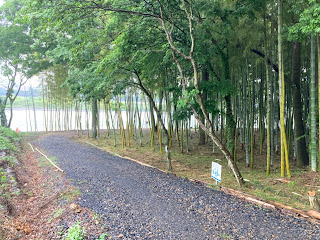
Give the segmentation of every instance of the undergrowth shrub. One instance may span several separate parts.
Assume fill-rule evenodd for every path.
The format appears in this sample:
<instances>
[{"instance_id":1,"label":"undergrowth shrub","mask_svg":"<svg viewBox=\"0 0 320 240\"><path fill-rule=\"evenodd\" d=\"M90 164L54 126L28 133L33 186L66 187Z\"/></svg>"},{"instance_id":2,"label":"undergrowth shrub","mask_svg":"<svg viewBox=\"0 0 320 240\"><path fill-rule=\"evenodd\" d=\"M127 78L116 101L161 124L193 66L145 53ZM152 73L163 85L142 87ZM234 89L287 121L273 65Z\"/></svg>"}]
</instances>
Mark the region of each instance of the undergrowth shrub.
<instances>
[{"instance_id":1,"label":"undergrowth shrub","mask_svg":"<svg viewBox=\"0 0 320 240\"><path fill-rule=\"evenodd\" d=\"M84 239L85 232L85 228L81 226L79 222L78 222L75 224L70 228L69 228L68 232L64 238L62 239L67 240L80 240Z\"/></svg>"},{"instance_id":2,"label":"undergrowth shrub","mask_svg":"<svg viewBox=\"0 0 320 240\"><path fill-rule=\"evenodd\" d=\"M16 146L14 145L10 139L4 136L1 136L0 134L0 151L11 152L16 152L17 150Z\"/></svg>"},{"instance_id":3,"label":"undergrowth shrub","mask_svg":"<svg viewBox=\"0 0 320 240\"><path fill-rule=\"evenodd\" d=\"M12 177L8 176L6 169L8 166L13 167L18 161L16 157L13 154L17 152L17 148L14 143L21 140L21 136L17 133L8 128L5 128L0 126L0 155L1 153L0 162L0 195L4 198L8 198L14 193L10 191L10 185L11 187L10 181L15 179Z\"/></svg>"},{"instance_id":4,"label":"undergrowth shrub","mask_svg":"<svg viewBox=\"0 0 320 240\"><path fill-rule=\"evenodd\" d=\"M18 163L18 159L16 157L12 156L8 155L10 156L5 156L0 158L0 166L2 162L3 163L4 163L10 166L11 167L12 167L16 164Z\"/></svg>"},{"instance_id":5,"label":"undergrowth shrub","mask_svg":"<svg viewBox=\"0 0 320 240\"><path fill-rule=\"evenodd\" d=\"M1 169L0 167L0 192L2 196L2 197L7 198L8 196L7 189L9 186L9 180L7 174L2 167Z\"/></svg>"},{"instance_id":6,"label":"undergrowth shrub","mask_svg":"<svg viewBox=\"0 0 320 240\"><path fill-rule=\"evenodd\" d=\"M9 128L4 127L0 126L0 136L3 136L9 138L11 141L16 142L20 141L22 136L20 135L22 134L17 133Z\"/></svg>"}]
</instances>

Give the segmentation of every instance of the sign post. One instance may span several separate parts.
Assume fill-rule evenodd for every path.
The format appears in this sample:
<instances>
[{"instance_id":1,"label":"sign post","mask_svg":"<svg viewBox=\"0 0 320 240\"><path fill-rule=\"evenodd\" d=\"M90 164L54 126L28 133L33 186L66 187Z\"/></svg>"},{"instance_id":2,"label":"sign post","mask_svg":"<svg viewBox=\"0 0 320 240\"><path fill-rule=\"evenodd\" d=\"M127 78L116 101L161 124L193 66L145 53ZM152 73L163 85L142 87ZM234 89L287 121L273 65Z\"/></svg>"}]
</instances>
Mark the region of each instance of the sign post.
<instances>
[{"instance_id":1,"label":"sign post","mask_svg":"<svg viewBox=\"0 0 320 240\"><path fill-rule=\"evenodd\" d=\"M215 162L212 162L212 166L211 177L216 180L216 184L217 186L218 182L221 182L221 176L222 166L219 164Z\"/></svg>"}]
</instances>

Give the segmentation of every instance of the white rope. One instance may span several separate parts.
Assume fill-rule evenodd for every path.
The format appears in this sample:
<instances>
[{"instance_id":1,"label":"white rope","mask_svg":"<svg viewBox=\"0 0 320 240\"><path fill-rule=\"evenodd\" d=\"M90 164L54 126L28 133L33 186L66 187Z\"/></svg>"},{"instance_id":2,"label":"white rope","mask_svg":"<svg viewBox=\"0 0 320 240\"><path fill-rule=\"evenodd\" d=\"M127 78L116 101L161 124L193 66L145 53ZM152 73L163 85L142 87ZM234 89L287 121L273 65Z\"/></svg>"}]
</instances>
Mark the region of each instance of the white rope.
<instances>
[{"instance_id":1,"label":"white rope","mask_svg":"<svg viewBox=\"0 0 320 240\"><path fill-rule=\"evenodd\" d=\"M59 170L59 171L64 172L64 171L52 162L46 155L41 152L36 148L34 149L37 151L49 161L53 166Z\"/></svg>"},{"instance_id":2,"label":"white rope","mask_svg":"<svg viewBox=\"0 0 320 240\"><path fill-rule=\"evenodd\" d=\"M34 148L33 147L30 143L28 143L30 146L33 152L35 152Z\"/></svg>"}]
</instances>

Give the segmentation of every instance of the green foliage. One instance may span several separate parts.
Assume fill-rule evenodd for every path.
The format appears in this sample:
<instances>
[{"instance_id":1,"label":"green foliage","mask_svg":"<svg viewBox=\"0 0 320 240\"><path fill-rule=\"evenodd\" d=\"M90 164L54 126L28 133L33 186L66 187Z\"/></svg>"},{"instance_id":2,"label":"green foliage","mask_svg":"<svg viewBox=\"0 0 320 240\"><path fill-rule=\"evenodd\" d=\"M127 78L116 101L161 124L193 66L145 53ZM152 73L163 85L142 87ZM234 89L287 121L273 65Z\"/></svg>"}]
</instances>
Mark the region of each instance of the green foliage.
<instances>
[{"instance_id":1,"label":"green foliage","mask_svg":"<svg viewBox=\"0 0 320 240\"><path fill-rule=\"evenodd\" d=\"M196 103L196 98L199 93L199 90L193 89L191 91L185 90L187 91L183 91L183 95L181 99L178 102L178 107L183 108L190 108L190 106Z\"/></svg>"},{"instance_id":2,"label":"green foliage","mask_svg":"<svg viewBox=\"0 0 320 240\"><path fill-rule=\"evenodd\" d=\"M9 180L7 174L3 169L4 168L0 168L0 191L1 195L5 198L7 198L11 195L8 193L8 189L10 185Z\"/></svg>"},{"instance_id":3,"label":"green foliage","mask_svg":"<svg viewBox=\"0 0 320 240\"><path fill-rule=\"evenodd\" d=\"M17 133L9 128L4 127L0 126L0 136L6 137L10 139L11 141L16 142L20 141L22 136L20 135L22 134Z\"/></svg>"},{"instance_id":4,"label":"green foliage","mask_svg":"<svg viewBox=\"0 0 320 240\"><path fill-rule=\"evenodd\" d=\"M298 21L295 22L288 27L288 39L291 40L301 40L312 33L320 33L320 3L318 3L314 0L302 0L293 3L293 6L290 11L293 14L298 17Z\"/></svg>"},{"instance_id":5,"label":"green foliage","mask_svg":"<svg viewBox=\"0 0 320 240\"><path fill-rule=\"evenodd\" d=\"M19 141L22 138L16 133L8 128L0 127L0 152L3 151L9 153L15 152L18 150L17 149L13 142ZM14 193L9 193L10 181L11 180L15 180L9 178L6 171L2 168L0 168L0 193L3 197L8 198ZM9 166L13 167L18 161L16 157L11 155L6 155L0 158L0 165L3 166Z\"/></svg>"},{"instance_id":6,"label":"green foliage","mask_svg":"<svg viewBox=\"0 0 320 240\"><path fill-rule=\"evenodd\" d=\"M10 181L15 180L13 177L10 178L7 173L3 168L0 168L0 195L4 197L5 198L10 198L12 195L17 194L19 193L17 192L10 192L10 188L11 184Z\"/></svg>"},{"instance_id":7,"label":"green foliage","mask_svg":"<svg viewBox=\"0 0 320 240\"><path fill-rule=\"evenodd\" d=\"M308 34L309 33L320 33L320 5L318 2L317 4L315 0L309 0L309 5L301 14L300 20L300 24L298 25L301 29L302 33Z\"/></svg>"},{"instance_id":8,"label":"green foliage","mask_svg":"<svg viewBox=\"0 0 320 240\"><path fill-rule=\"evenodd\" d=\"M107 92L106 87L103 75L98 73L91 69L86 68L85 70L75 69L69 72L68 76L64 85L64 86L68 86L73 97L81 100L88 101L93 98L100 99L105 99Z\"/></svg>"},{"instance_id":9,"label":"green foliage","mask_svg":"<svg viewBox=\"0 0 320 240\"><path fill-rule=\"evenodd\" d=\"M65 240L80 240L84 239L85 233L85 228L81 226L79 222L78 222L72 226L72 227L68 229L68 231L64 237L62 238Z\"/></svg>"},{"instance_id":10,"label":"green foliage","mask_svg":"<svg viewBox=\"0 0 320 240\"><path fill-rule=\"evenodd\" d=\"M191 116L191 112L185 108L178 108L177 111L174 112L173 117L174 120L186 120Z\"/></svg>"},{"instance_id":11,"label":"green foliage","mask_svg":"<svg viewBox=\"0 0 320 240\"><path fill-rule=\"evenodd\" d=\"M0 151L14 152L18 150L17 149L13 143L6 137L2 136L0 136Z\"/></svg>"},{"instance_id":12,"label":"green foliage","mask_svg":"<svg viewBox=\"0 0 320 240\"><path fill-rule=\"evenodd\" d=\"M13 108L25 108L26 106L26 102L27 100L30 104L32 101L31 97L27 97L27 98L19 96L18 96L13 104ZM43 97L38 96L33 98L36 110L37 108L41 108L43 107L42 98Z\"/></svg>"},{"instance_id":13,"label":"green foliage","mask_svg":"<svg viewBox=\"0 0 320 240\"><path fill-rule=\"evenodd\" d=\"M183 97L178 100L177 105L177 111L175 111L173 115L173 119L178 120L185 120L189 118L192 114L192 113L190 108L192 103L192 105L196 104L196 98L199 93L199 91L195 89L193 89L190 91L187 90L183 92Z\"/></svg>"},{"instance_id":14,"label":"green foliage","mask_svg":"<svg viewBox=\"0 0 320 240\"><path fill-rule=\"evenodd\" d=\"M0 151L12 152L16 152L17 151L17 147L13 143L21 140L21 135L8 128L0 126ZM1 160L3 161L7 161L11 163L12 161L12 164L15 160L15 158L10 156L7 156Z\"/></svg>"},{"instance_id":15,"label":"green foliage","mask_svg":"<svg viewBox=\"0 0 320 240\"><path fill-rule=\"evenodd\" d=\"M0 179L1 187L4 187L9 181L7 177L7 173L5 171L4 172L2 168L0 168Z\"/></svg>"},{"instance_id":16,"label":"green foliage","mask_svg":"<svg viewBox=\"0 0 320 240\"><path fill-rule=\"evenodd\" d=\"M18 163L18 161L16 157L12 156L5 156L0 159L0 163L5 162L3 163L7 164L12 167L16 164Z\"/></svg>"},{"instance_id":17,"label":"green foliage","mask_svg":"<svg viewBox=\"0 0 320 240\"><path fill-rule=\"evenodd\" d=\"M48 220L48 223L50 223L53 219L58 218L63 214L64 210L63 208L59 208L57 209L53 212Z\"/></svg>"},{"instance_id":18,"label":"green foliage","mask_svg":"<svg viewBox=\"0 0 320 240\"><path fill-rule=\"evenodd\" d=\"M105 234L100 235L98 239L95 240L104 240L108 238L108 234L105 233Z\"/></svg>"},{"instance_id":19,"label":"green foliage","mask_svg":"<svg viewBox=\"0 0 320 240\"><path fill-rule=\"evenodd\" d=\"M30 78L41 70L43 66L41 58L43 54L43 47L40 45L34 45L35 39L30 34L30 25L17 21L20 14L19 12L25 2L21 0L7 0L0 8L0 65L1 85L5 87L5 96L0 98L0 112L1 126L11 127L12 114L8 122L4 109L9 106L11 108L21 88L26 82Z\"/></svg>"}]
</instances>

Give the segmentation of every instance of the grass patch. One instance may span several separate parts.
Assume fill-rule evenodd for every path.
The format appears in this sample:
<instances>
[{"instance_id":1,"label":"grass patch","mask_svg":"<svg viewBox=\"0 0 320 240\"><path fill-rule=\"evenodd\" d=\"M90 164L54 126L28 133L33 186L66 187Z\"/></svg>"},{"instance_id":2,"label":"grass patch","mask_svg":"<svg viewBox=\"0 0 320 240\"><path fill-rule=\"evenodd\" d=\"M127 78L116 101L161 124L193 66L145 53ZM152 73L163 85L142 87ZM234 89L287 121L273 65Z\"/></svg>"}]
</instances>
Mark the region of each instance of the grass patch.
<instances>
[{"instance_id":1,"label":"grass patch","mask_svg":"<svg viewBox=\"0 0 320 240\"><path fill-rule=\"evenodd\" d=\"M58 218L63 214L64 210L63 208L59 208L57 209L53 212L48 220L48 224L49 223L54 219Z\"/></svg>"},{"instance_id":2,"label":"grass patch","mask_svg":"<svg viewBox=\"0 0 320 240\"><path fill-rule=\"evenodd\" d=\"M70 189L64 193L61 197L69 202L73 200L77 197L81 195L81 193L80 189L76 188L71 188L73 189Z\"/></svg>"},{"instance_id":3,"label":"grass patch","mask_svg":"<svg viewBox=\"0 0 320 240\"><path fill-rule=\"evenodd\" d=\"M67 234L62 238L65 240L80 240L84 239L85 233L86 232L84 227L81 226L79 222L78 222L75 224L70 228L69 227Z\"/></svg>"}]
</instances>

